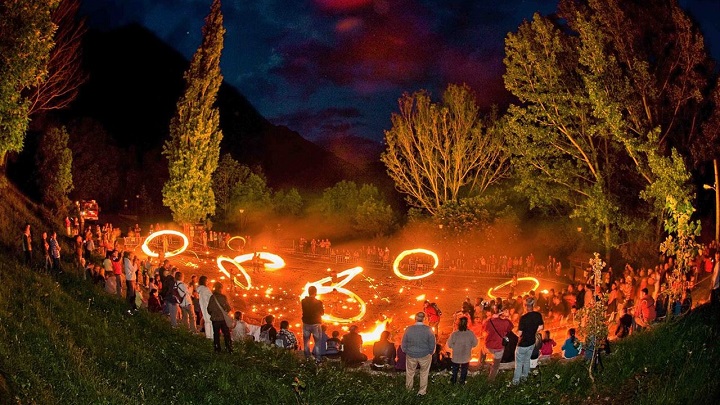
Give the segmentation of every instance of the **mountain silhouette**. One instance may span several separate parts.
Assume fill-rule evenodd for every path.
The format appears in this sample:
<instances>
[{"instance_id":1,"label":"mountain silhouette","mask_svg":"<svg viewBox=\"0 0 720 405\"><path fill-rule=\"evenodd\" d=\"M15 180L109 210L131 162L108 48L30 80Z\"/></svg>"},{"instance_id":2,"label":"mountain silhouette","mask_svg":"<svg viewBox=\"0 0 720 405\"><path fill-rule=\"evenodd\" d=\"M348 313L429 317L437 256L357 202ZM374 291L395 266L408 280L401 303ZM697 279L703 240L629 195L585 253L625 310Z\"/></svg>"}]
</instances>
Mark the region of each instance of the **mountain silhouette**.
<instances>
[{"instance_id":1,"label":"mountain silhouette","mask_svg":"<svg viewBox=\"0 0 720 405\"><path fill-rule=\"evenodd\" d=\"M146 160L165 161L160 152L164 141L168 139L169 123L185 85L183 74L190 63L181 54L144 27L134 24L105 32L95 30L87 33L84 50L85 67L90 76L69 113L76 117L90 117L100 122L120 147L132 148ZM238 90L224 82L218 94L217 105L220 111L221 125L224 135L221 145L221 154L229 153L237 160L252 167L261 166L271 188L295 187L307 190L321 190L343 179L360 181L361 172L358 168L283 126L274 125L262 116Z\"/></svg>"}]
</instances>

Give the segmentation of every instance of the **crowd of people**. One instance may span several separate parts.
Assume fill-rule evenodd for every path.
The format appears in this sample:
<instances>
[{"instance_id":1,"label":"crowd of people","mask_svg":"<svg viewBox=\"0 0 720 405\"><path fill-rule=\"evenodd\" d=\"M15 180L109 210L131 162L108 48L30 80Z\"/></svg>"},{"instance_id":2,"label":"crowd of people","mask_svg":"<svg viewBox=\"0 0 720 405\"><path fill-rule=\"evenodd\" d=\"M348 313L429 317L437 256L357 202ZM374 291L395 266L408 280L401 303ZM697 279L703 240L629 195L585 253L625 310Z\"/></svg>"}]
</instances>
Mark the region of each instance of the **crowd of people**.
<instances>
[{"instance_id":1,"label":"crowd of people","mask_svg":"<svg viewBox=\"0 0 720 405\"><path fill-rule=\"evenodd\" d=\"M670 302L663 289L675 264L671 258L652 268L635 268L628 264L617 278L609 268L598 283L592 282L589 271L585 282L571 283L561 290L536 291L516 295L513 282L507 299L466 298L453 315L453 330L441 345L438 332L442 312L436 304L426 301L414 317L415 323L406 327L397 346L388 330L373 345L372 360L363 353L363 340L356 325L351 325L343 336L337 330L330 333L322 320L325 305L317 297L317 289L312 285L300 303L302 314L301 341L291 329L288 320L281 320L276 330L274 315L268 315L257 325L247 322L242 311L233 311L219 281L210 286L207 276L185 275L161 255L158 263L138 257L119 243L119 230L110 224L87 228L82 234L69 229L74 267L89 281L126 300L128 314L133 316L141 307L166 317L173 327L180 327L212 339L214 351L223 352L222 337L225 351L233 352L233 341L250 340L288 350L295 350L319 363L336 358L349 368L367 364L375 370L397 370L405 372L407 389L414 389L415 373L419 374L418 396L427 393L430 367L450 369L452 383L465 384L470 363L476 358L480 365L489 360L488 377L494 379L503 365L511 364L514 369L512 384L518 384L526 378L537 360L554 355L567 359L582 357L592 360L595 347L585 347L576 330L583 322L578 312L601 301L600 296L606 296L606 318L611 331L609 339L599 342L605 351L609 351L609 340L622 338L647 328L671 312L678 316L692 309L692 288L704 276L710 276L715 300L720 296L720 254L715 243L699 255L694 268L685 281L684 293ZM27 265L58 275L62 273L61 248L56 232L43 232L39 243L34 242L30 225L25 225L22 236L23 259ZM506 266L538 267L531 255L522 260L502 258ZM390 250L374 247L362 248L368 255L387 256ZM560 348L550 335L553 330L568 331ZM308 249L331 249L329 241L312 244L310 240ZM556 267L559 262L550 257L543 268ZM38 246L44 260L38 262L34 252Z\"/></svg>"}]
</instances>

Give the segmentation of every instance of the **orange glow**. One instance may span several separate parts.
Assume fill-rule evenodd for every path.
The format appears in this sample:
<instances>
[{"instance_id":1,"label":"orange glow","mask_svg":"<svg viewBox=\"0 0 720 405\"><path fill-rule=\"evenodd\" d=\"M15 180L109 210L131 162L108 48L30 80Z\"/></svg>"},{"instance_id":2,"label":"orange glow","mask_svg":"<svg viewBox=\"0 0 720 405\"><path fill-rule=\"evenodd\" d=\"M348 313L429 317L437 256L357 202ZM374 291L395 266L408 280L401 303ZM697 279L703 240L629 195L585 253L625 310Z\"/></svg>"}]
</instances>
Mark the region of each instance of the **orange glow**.
<instances>
[{"instance_id":1,"label":"orange glow","mask_svg":"<svg viewBox=\"0 0 720 405\"><path fill-rule=\"evenodd\" d=\"M238 239L242 240L243 244L242 246L243 248L246 244L246 240L244 237L240 236L234 236L230 238L227 243L227 247L231 250L236 251L240 251L237 249L232 248L230 244L233 240Z\"/></svg>"},{"instance_id":2,"label":"orange glow","mask_svg":"<svg viewBox=\"0 0 720 405\"><path fill-rule=\"evenodd\" d=\"M511 280L489 289L488 292L488 296L492 299L498 298L492 293L512 283L513 281L511 278ZM529 289L527 292L533 290L537 290L540 284L536 278L532 277L520 277L516 279L518 282L523 281L531 281L535 284L533 288Z\"/></svg>"},{"instance_id":3,"label":"orange glow","mask_svg":"<svg viewBox=\"0 0 720 405\"><path fill-rule=\"evenodd\" d=\"M270 263L264 263L265 269L271 270L275 270L283 268L286 264L284 260L278 255L272 253L266 252L257 252L260 259ZM255 253L248 253L242 255L236 256L234 259L236 262L241 264L248 261L251 261Z\"/></svg>"},{"instance_id":4,"label":"orange glow","mask_svg":"<svg viewBox=\"0 0 720 405\"><path fill-rule=\"evenodd\" d=\"M363 345L371 345L375 342L379 341L381 336L382 332L385 331L388 323L392 321L389 318L387 321L378 323L373 331L369 332L359 333L363 340Z\"/></svg>"},{"instance_id":5,"label":"orange glow","mask_svg":"<svg viewBox=\"0 0 720 405\"><path fill-rule=\"evenodd\" d=\"M159 253L150 250L148 243L150 241L158 236L167 235L179 236L183 241L183 245L181 248L165 253L165 258L171 257L180 254L186 250L189 245L188 238L182 233L177 231L171 230L162 230L153 233L147 237L141 247L142 251L148 256L154 258L159 257Z\"/></svg>"},{"instance_id":6,"label":"orange glow","mask_svg":"<svg viewBox=\"0 0 720 405\"><path fill-rule=\"evenodd\" d=\"M252 286L250 277L243 267L238 263L234 260L223 256L219 256L216 260L217 265L221 272L225 274L228 278L232 280L234 284L247 290L251 289ZM222 262L231 262L240 272L238 275L242 274L246 281L247 285L243 285L238 281L236 277L231 276L231 274L226 270L222 264Z\"/></svg>"},{"instance_id":7,"label":"orange glow","mask_svg":"<svg viewBox=\"0 0 720 405\"><path fill-rule=\"evenodd\" d=\"M399 270L399 266L402 260L407 256L414 254L425 254L431 256L434 260L433 269L438 267L439 261L437 254L432 251L426 249L418 248L403 251L397 256L393 264L393 271L399 278L409 280L415 280L424 278L429 276L434 273L434 270L431 270L424 274L416 276L409 276L402 274Z\"/></svg>"},{"instance_id":8,"label":"orange glow","mask_svg":"<svg viewBox=\"0 0 720 405\"><path fill-rule=\"evenodd\" d=\"M322 315L323 320L327 322L350 323L358 321L362 319L366 312L366 304L356 293L343 287L352 279L363 271L363 267L356 267L342 271L337 274L337 278L345 276L341 282L325 285L332 282L333 277L329 276L314 282L310 282L306 284L300 297L302 299L308 296L308 289L311 285L316 287L318 296L330 293L334 291L347 296L357 302L360 307L360 313L350 318L342 318L329 314Z\"/></svg>"},{"instance_id":9,"label":"orange glow","mask_svg":"<svg viewBox=\"0 0 720 405\"><path fill-rule=\"evenodd\" d=\"M418 296L416 298L417 301L424 301L426 299L426 295L424 294L422 294Z\"/></svg>"}]
</instances>

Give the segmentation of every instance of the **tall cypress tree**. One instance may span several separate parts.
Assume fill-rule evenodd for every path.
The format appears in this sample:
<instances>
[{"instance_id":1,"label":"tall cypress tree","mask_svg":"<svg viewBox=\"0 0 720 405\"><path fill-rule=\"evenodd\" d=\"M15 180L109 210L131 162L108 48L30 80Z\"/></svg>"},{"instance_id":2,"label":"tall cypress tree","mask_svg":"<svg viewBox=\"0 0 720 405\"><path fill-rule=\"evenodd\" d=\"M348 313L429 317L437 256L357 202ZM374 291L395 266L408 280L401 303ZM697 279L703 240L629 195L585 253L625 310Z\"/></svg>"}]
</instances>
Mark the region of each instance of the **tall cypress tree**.
<instances>
[{"instance_id":1,"label":"tall cypress tree","mask_svg":"<svg viewBox=\"0 0 720 405\"><path fill-rule=\"evenodd\" d=\"M223 80L220 70L220 59L223 46L224 29L220 0L213 0L210 13L205 20L202 43L192 58L189 69L185 73L186 89L177 104L177 111L170 124L170 139L164 143L163 153L169 161L169 179L163 187L163 204L171 209L175 221L182 224L193 223L215 213L215 200L212 188L212 175L218 164L222 133L219 127L219 109L214 106L219 88Z\"/></svg>"}]
</instances>

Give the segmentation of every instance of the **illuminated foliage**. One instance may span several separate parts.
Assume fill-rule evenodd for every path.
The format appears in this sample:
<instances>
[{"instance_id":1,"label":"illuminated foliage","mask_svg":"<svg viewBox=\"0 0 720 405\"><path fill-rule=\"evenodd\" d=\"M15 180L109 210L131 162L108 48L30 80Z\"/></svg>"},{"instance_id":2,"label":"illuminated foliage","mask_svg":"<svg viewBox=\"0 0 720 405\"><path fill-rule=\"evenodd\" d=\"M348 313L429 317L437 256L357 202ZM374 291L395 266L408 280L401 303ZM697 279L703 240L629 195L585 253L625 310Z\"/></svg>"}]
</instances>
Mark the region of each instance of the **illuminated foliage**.
<instances>
[{"instance_id":1,"label":"illuminated foliage","mask_svg":"<svg viewBox=\"0 0 720 405\"><path fill-rule=\"evenodd\" d=\"M231 199L233 190L238 183L244 180L250 175L251 171L249 167L242 165L229 154L225 154L221 158L217 168L212 177L212 183L216 204L216 213L222 215L226 216L231 206Z\"/></svg>"},{"instance_id":2,"label":"illuminated foliage","mask_svg":"<svg viewBox=\"0 0 720 405\"><path fill-rule=\"evenodd\" d=\"M53 37L56 27L53 23L51 15L58 3L58 0L5 0L0 5L0 76L0 166L4 166L7 152L19 152L23 147L23 142L29 121L30 101L21 94L23 90L46 80L49 56L54 44Z\"/></svg>"},{"instance_id":3,"label":"illuminated foliage","mask_svg":"<svg viewBox=\"0 0 720 405\"><path fill-rule=\"evenodd\" d=\"M220 71L220 58L223 47L223 36L225 32L219 0L214 0L203 28L203 41L191 60L190 67L185 73L186 89L177 104L177 111L170 124L170 139L164 144L163 155L167 157L169 165L169 179L163 187L163 204L171 209L175 221L181 223L193 223L204 219L215 212L215 199L212 187L212 174L217 169L222 133L219 127L219 109L214 105L222 79Z\"/></svg>"},{"instance_id":4,"label":"illuminated foliage","mask_svg":"<svg viewBox=\"0 0 720 405\"><path fill-rule=\"evenodd\" d=\"M84 19L78 19L78 10L80 6L80 0L61 0L52 14L52 21L57 27L54 37L54 46L49 55L47 67L47 76L45 80L36 80L33 86L24 93L30 101L29 116L42 111L61 109L66 107L76 98L81 86L87 79L87 75L82 69L82 59L81 48L83 37L86 31Z\"/></svg>"},{"instance_id":5,"label":"illuminated foliage","mask_svg":"<svg viewBox=\"0 0 720 405\"><path fill-rule=\"evenodd\" d=\"M336 221L345 222L357 231L368 236L374 236L386 234L391 230L395 222L395 214L392 209L385 201L376 186L369 184L364 184L358 188L357 183L350 181L340 181L335 185L324 190L323 194L318 203L320 212Z\"/></svg>"},{"instance_id":6,"label":"illuminated foliage","mask_svg":"<svg viewBox=\"0 0 720 405\"><path fill-rule=\"evenodd\" d=\"M571 216L587 223L589 229L606 246L606 257L611 247L616 246L662 222L664 201L653 191L673 186L655 184L669 179L661 173L653 172L664 165L651 165L651 159L676 159L670 154L673 146L681 153L680 160L689 156L695 139L705 137L700 129L701 107L709 101L704 97L709 81L709 58L705 51L701 34L675 2L622 2L615 0L567 1L560 3L560 20L535 15L532 21L524 23L506 38L506 87L523 103L509 107L507 131L508 141L512 151L515 173L519 181L516 189L526 195L534 206L558 205L570 208ZM634 199L645 189L646 204ZM651 216L655 221L639 220Z\"/></svg>"},{"instance_id":7,"label":"illuminated foliage","mask_svg":"<svg viewBox=\"0 0 720 405\"><path fill-rule=\"evenodd\" d=\"M445 92L441 103L431 103L429 92L423 91L404 95L399 100L399 112L392 115L392 128L385 132L386 149L381 158L398 190L407 195L407 202L414 207L421 208L435 216L443 205L449 202L455 202L464 195L482 194L489 186L503 177L507 170L506 157L500 132L484 123L479 113L475 97L467 86L449 85Z\"/></svg>"},{"instance_id":8,"label":"illuminated foliage","mask_svg":"<svg viewBox=\"0 0 720 405\"><path fill-rule=\"evenodd\" d=\"M273 203L273 208L277 214L298 216L302 212L303 206L303 200L299 192L296 188L292 188L286 192L282 190L280 190L274 194L272 199Z\"/></svg>"},{"instance_id":9,"label":"illuminated foliage","mask_svg":"<svg viewBox=\"0 0 720 405\"><path fill-rule=\"evenodd\" d=\"M72 169L72 153L68 146L69 136L64 128L58 128L52 127L41 138L36 157L36 164L38 173L37 180L43 203L57 212L65 212L69 204L68 193L73 190Z\"/></svg>"}]
</instances>

